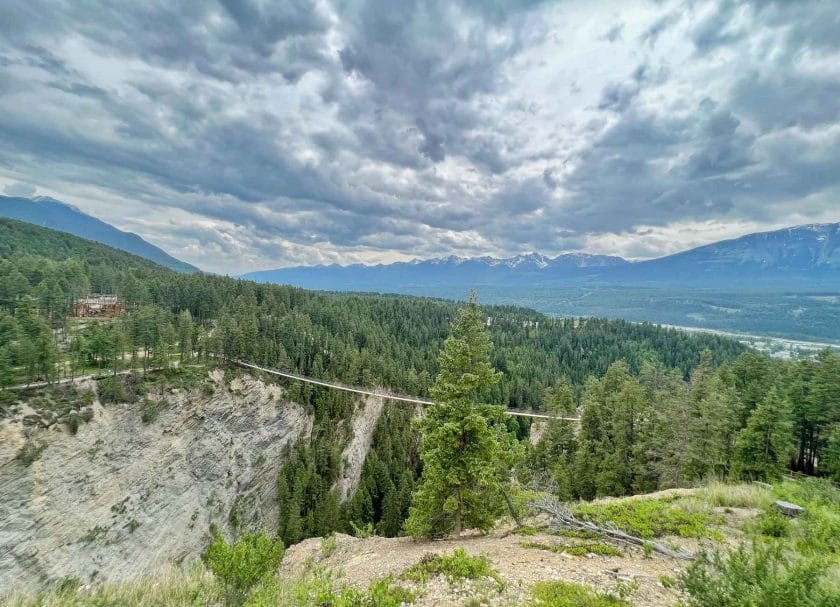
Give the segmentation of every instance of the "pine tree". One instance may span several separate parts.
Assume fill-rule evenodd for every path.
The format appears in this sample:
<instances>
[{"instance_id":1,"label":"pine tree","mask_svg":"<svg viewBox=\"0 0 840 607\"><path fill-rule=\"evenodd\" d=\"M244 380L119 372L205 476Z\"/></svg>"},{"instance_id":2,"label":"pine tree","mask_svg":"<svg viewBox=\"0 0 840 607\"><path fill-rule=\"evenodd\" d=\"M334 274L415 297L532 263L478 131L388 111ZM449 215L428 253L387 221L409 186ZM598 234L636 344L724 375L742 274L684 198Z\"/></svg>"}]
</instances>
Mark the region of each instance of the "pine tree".
<instances>
[{"instance_id":1,"label":"pine tree","mask_svg":"<svg viewBox=\"0 0 840 607\"><path fill-rule=\"evenodd\" d=\"M573 465L577 444L574 425L575 422L555 419L548 422L545 430L533 450L530 463L532 470L546 474L558 498L565 500L571 499L573 495ZM545 409L556 416L568 417L574 415L576 407L573 389L567 378L562 377L554 387L546 391Z\"/></svg>"},{"instance_id":2,"label":"pine tree","mask_svg":"<svg viewBox=\"0 0 840 607\"><path fill-rule=\"evenodd\" d=\"M824 457L825 461L825 471L833 481L840 482L840 423L833 428L829 435Z\"/></svg>"},{"instance_id":3,"label":"pine tree","mask_svg":"<svg viewBox=\"0 0 840 607\"><path fill-rule=\"evenodd\" d=\"M738 433L735 446L735 459L733 463L733 475L738 478L757 480L770 480L779 478L783 472L786 460L789 454L792 441L792 425L789 405L781 396L778 389L773 387L750 415L746 427Z\"/></svg>"},{"instance_id":4,"label":"pine tree","mask_svg":"<svg viewBox=\"0 0 840 607\"><path fill-rule=\"evenodd\" d=\"M191 359L193 351L194 331L194 324L189 310L184 310L179 313L177 330L178 334L179 352L179 358L182 364Z\"/></svg>"},{"instance_id":5,"label":"pine tree","mask_svg":"<svg viewBox=\"0 0 840 607\"><path fill-rule=\"evenodd\" d=\"M637 440L636 454L639 464L637 475L646 476L647 481L660 487L684 486L712 476L720 477L727 474L739 416L738 400L734 390L725 380L723 372L714 369L711 351L701 353L700 362L687 383L678 370L667 370L659 366L647 366L642 370L641 381L646 390L646 397L651 404L651 422L643 425L645 434ZM647 476L647 471L655 471L655 475Z\"/></svg>"},{"instance_id":6,"label":"pine tree","mask_svg":"<svg viewBox=\"0 0 840 607\"><path fill-rule=\"evenodd\" d=\"M678 370L667 370L659 365L648 364L643 367L640 379L646 393L645 397L651 404L651 420L639 438L639 443L636 447L636 453L642 457L645 464L639 471L661 487L676 487L684 484L689 452L686 448L689 442L690 400L688 396L686 383Z\"/></svg>"},{"instance_id":7,"label":"pine tree","mask_svg":"<svg viewBox=\"0 0 840 607\"><path fill-rule=\"evenodd\" d=\"M827 348L820 352L814 365L814 371L807 400L802 407L797 410L797 424L800 435L801 470L808 474L813 474L817 463L821 458L820 450L825 444L828 431L832 425L840 421L840 358L831 350Z\"/></svg>"},{"instance_id":8,"label":"pine tree","mask_svg":"<svg viewBox=\"0 0 840 607\"><path fill-rule=\"evenodd\" d=\"M590 496L592 489L586 477L594 471L594 492L598 495L621 495L653 489L651 476L640 473L647 460L643 450L643 438L648 435L645 426L650 420L650 404L638 379L631 375L626 363L618 362L611 365L603 378L588 380L584 396L584 411L581 422L580 445L575 465L576 484L581 492L581 496Z\"/></svg>"},{"instance_id":9,"label":"pine tree","mask_svg":"<svg viewBox=\"0 0 840 607\"><path fill-rule=\"evenodd\" d=\"M0 346L0 390L10 385L14 382L14 370L12 364L12 360L10 348L6 346Z\"/></svg>"},{"instance_id":10,"label":"pine tree","mask_svg":"<svg viewBox=\"0 0 840 607\"><path fill-rule=\"evenodd\" d=\"M492 344L473 293L466 307L462 309L440 354L440 371L431 392L437 403L427 408L425 415L418 424L422 435L421 454L423 473L419 487L415 493L405 528L414 537L450 534L459 535L464 527L488 531L505 509L505 492L510 490L510 469L522 450L506 429L504 408L481 403L491 388L499 379L499 374L492 368L489 357Z\"/></svg>"},{"instance_id":11,"label":"pine tree","mask_svg":"<svg viewBox=\"0 0 840 607\"><path fill-rule=\"evenodd\" d=\"M573 474L573 492L578 498L589 500L595 498L597 493L596 488L595 479L597 472L597 467L594 453L596 448L592 440L581 440L578 445L578 449L575 455Z\"/></svg>"}]
</instances>

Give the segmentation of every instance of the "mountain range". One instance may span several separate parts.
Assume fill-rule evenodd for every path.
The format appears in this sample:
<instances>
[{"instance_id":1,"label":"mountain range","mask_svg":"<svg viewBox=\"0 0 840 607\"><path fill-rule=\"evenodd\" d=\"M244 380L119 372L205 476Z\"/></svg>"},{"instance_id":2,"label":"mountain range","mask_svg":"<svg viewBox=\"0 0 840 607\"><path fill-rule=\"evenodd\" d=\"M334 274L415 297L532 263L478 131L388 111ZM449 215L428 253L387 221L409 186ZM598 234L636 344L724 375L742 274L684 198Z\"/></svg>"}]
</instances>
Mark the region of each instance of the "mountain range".
<instances>
[{"instance_id":1,"label":"mountain range","mask_svg":"<svg viewBox=\"0 0 840 607\"><path fill-rule=\"evenodd\" d=\"M744 288L820 289L840 287L840 223L803 225L769 232L756 233L714 243L656 259L634 262L619 257L578 253L563 254L552 258L534 252L503 259L488 257L467 258L452 256L435 259L375 265L350 265L302 266L246 273L241 277L261 282L283 283L313 289L399 292L423 286L596 286Z\"/></svg>"},{"instance_id":2,"label":"mountain range","mask_svg":"<svg viewBox=\"0 0 840 607\"><path fill-rule=\"evenodd\" d=\"M0 216L41 226L68 233L131 253L174 270L187 273L197 272L198 268L173 257L158 247L148 242L136 234L123 231L111 225L85 213L73 206L48 197L25 198L0 196Z\"/></svg>"},{"instance_id":3,"label":"mountain range","mask_svg":"<svg viewBox=\"0 0 840 607\"><path fill-rule=\"evenodd\" d=\"M240 277L261 282L270 282L324 290L399 292L433 294L448 295L453 287L590 287L601 286L632 287L696 287L739 290L750 288L808 291L840 288L840 223L803 225L774 231L751 234L702 246L660 258L633 262L617 256L569 253L551 257L532 252L508 258L451 256L434 259L373 265L343 265L300 266L244 273ZM131 253L180 272L197 272L198 268L177 259L135 234L123 231L70 205L48 197L27 198L0 196L0 217L10 218L65 232Z\"/></svg>"}]
</instances>

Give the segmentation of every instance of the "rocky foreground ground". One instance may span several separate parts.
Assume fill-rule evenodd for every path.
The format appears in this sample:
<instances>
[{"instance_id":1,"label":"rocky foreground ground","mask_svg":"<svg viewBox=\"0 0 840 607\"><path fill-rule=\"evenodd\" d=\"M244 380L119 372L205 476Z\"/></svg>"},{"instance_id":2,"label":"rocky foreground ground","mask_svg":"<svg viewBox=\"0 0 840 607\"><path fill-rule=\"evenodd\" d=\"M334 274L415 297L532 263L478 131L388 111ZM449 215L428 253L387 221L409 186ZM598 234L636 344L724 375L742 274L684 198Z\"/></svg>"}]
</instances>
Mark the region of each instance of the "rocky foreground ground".
<instances>
[{"instance_id":1,"label":"rocky foreground ground","mask_svg":"<svg viewBox=\"0 0 840 607\"><path fill-rule=\"evenodd\" d=\"M364 589L380 578L391 576L396 583L416 592L415 607L429 607L439 605L522 605L527 603L532 587L538 582L560 580L577 583L601 592L627 598L632 604L656 607L675 605L680 596L668 581L676 578L686 565L686 561L615 543L595 542L612 546L623 554L614 556L590 553L571 554L562 547L589 545L592 541L562 536L544 529L531 529L523 535L508 525L489 534L467 533L461 538L436 541L414 541L409 538L355 537L339 534L329 538L312 538L290 547L287 551L280 569L280 578L295 579L314 569L328 570L349 585ZM405 573L431 555L446 555L461 548L472 556L486 556L502 584L492 579L446 581L445 576L434 576L421 583L405 579ZM747 508L720 508L721 529L727 531L715 543L736 543L739 535L735 528L745 519L755 516L759 510ZM696 550L702 542L692 538L666 537L659 539L673 546Z\"/></svg>"}]
</instances>

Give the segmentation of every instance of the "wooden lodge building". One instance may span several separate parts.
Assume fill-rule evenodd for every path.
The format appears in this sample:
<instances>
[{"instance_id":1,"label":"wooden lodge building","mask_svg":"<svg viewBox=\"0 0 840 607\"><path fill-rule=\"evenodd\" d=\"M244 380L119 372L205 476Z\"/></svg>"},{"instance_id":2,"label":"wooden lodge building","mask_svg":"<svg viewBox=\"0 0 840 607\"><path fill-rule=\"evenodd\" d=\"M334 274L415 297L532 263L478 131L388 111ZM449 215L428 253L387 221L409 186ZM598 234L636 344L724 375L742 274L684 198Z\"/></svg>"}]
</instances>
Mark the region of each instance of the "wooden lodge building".
<instances>
[{"instance_id":1,"label":"wooden lodge building","mask_svg":"<svg viewBox=\"0 0 840 607\"><path fill-rule=\"evenodd\" d=\"M79 299L73 304L73 316L81 318L114 318L122 314L126 309L125 303L119 299L118 295L98 294Z\"/></svg>"}]
</instances>

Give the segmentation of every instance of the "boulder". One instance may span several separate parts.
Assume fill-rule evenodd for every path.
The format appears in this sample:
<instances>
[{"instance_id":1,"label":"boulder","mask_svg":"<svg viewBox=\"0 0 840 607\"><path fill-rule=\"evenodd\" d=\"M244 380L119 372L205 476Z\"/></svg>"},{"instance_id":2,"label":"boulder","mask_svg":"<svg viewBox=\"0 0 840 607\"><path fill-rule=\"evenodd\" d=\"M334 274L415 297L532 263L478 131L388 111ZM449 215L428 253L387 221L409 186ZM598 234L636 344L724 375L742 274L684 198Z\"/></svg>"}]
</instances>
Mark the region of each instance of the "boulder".
<instances>
[{"instance_id":1,"label":"boulder","mask_svg":"<svg viewBox=\"0 0 840 607\"><path fill-rule=\"evenodd\" d=\"M777 509L787 516L793 517L797 517L806 512L804 508L796 504L789 502L781 500L777 500L774 505Z\"/></svg>"}]
</instances>

